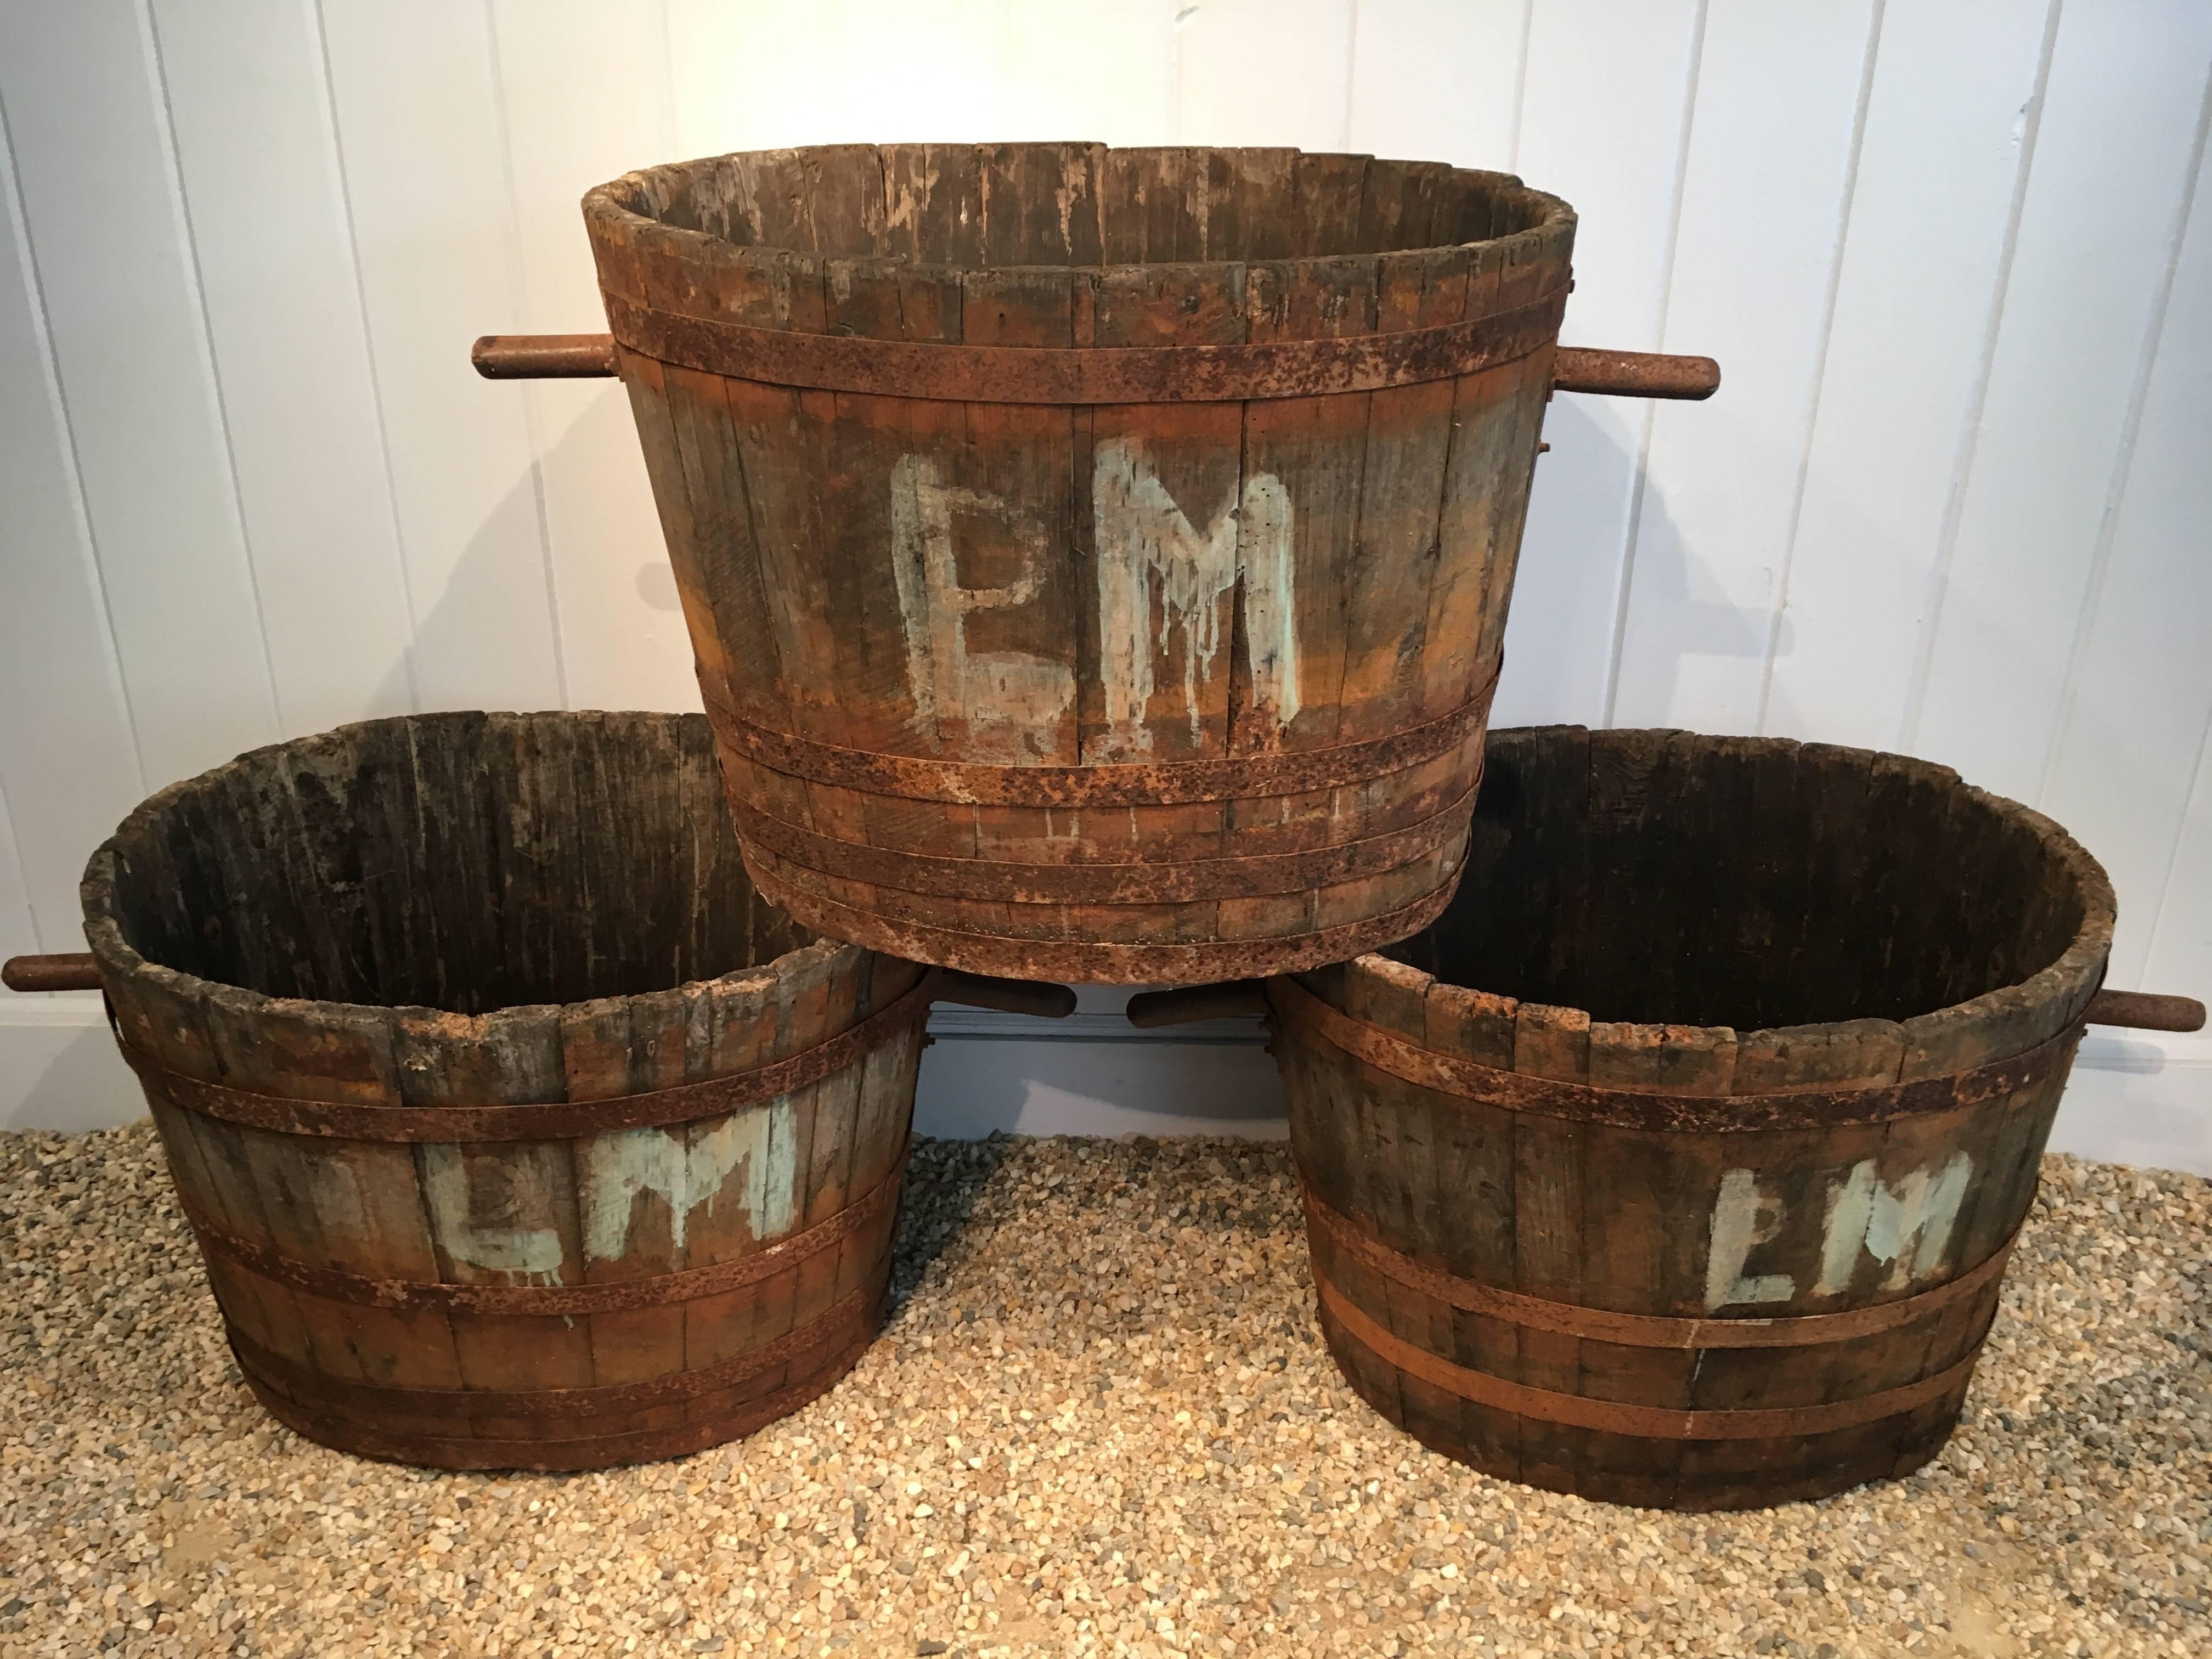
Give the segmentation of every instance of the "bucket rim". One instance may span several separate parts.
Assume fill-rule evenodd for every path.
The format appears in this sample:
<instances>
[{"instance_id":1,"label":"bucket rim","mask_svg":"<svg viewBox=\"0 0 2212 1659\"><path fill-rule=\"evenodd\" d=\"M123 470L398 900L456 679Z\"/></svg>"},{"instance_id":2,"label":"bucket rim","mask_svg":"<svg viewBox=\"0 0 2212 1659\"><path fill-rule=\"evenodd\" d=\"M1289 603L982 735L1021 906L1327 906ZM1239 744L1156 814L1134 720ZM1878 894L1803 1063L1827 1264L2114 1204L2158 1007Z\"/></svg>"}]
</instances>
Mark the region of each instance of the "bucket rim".
<instances>
[{"instance_id":1,"label":"bucket rim","mask_svg":"<svg viewBox=\"0 0 2212 1659\"><path fill-rule=\"evenodd\" d=\"M165 787L132 809L89 859L80 888L85 938L104 980L111 985L132 980L158 988L171 996L196 1001L212 992L240 1014L258 1014L270 1007L340 1023L403 1015L489 1022L520 1016L557 1016L709 985L737 986L757 979L778 982L821 980L848 961L856 964L872 954L862 945L820 938L761 963L706 978L690 979L648 991L561 1002L504 1003L471 1013L422 1003L373 1002L282 996L228 980L207 977L149 958L134 945L123 926L118 890L125 840L196 792L216 786L228 771L353 735L427 722L489 718L565 723L584 714L648 720L676 725L705 716L667 711L541 710L538 711L451 711L381 717L256 747L195 775Z\"/></svg>"}]
</instances>

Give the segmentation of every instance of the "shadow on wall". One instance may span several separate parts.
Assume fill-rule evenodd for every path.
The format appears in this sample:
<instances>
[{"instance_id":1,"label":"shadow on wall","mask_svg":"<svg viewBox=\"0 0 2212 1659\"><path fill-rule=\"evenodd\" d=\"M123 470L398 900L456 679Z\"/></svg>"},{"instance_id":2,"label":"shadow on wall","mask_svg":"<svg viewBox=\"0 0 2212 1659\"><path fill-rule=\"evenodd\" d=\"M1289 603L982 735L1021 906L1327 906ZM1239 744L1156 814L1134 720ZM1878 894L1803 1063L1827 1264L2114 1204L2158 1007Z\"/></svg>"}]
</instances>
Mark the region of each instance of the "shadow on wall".
<instances>
[{"instance_id":1,"label":"shadow on wall","mask_svg":"<svg viewBox=\"0 0 2212 1659\"><path fill-rule=\"evenodd\" d=\"M2212 1176L2212 1123L2199 1106L2212 1086L2212 1041L2195 1035L2154 1038L2124 1037L2093 1027L2081 1045L2051 1137L2049 1151L2144 1167L2172 1169Z\"/></svg>"},{"instance_id":2,"label":"shadow on wall","mask_svg":"<svg viewBox=\"0 0 2212 1659\"><path fill-rule=\"evenodd\" d=\"M1547 409L1544 434L1552 449L1538 461L1510 623L1498 725L1601 720L1625 579L1640 627L1624 648L1616 712L1621 725L1662 725L1697 718L1691 711L1711 704L1717 690L1729 702L1747 703L1741 688L1769 652L1770 612L1737 605L1672 517L1664 492L1648 478L1639 507L1633 566L1623 571L1624 518L1637 471L1627 428L1613 410L1594 412L1588 399L1562 393ZM1749 707L1732 728L1749 729ZM1769 555L1778 568L1784 550L1777 545ZM1789 649L1786 618L1779 648Z\"/></svg>"},{"instance_id":3,"label":"shadow on wall","mask_svg":"<svg viewBox=\"0 0 2212 1659\"><path fill-rule=\"evenodd\" d=\"M558 708L563 683L573 708L699 709L679 599L642 469L628 400L618 384L607 381L485 382L469 372L465 394L510 399L536 398L538 431L548 439L540 460L521 470L471 525L467 539L448 560L436 541L446 523L404 524L416 614L412 628L412 663L396 658L362 708L379 712ZM319 625L343 629L348 618L334 611Z\"/></svg>"}]
</instances>

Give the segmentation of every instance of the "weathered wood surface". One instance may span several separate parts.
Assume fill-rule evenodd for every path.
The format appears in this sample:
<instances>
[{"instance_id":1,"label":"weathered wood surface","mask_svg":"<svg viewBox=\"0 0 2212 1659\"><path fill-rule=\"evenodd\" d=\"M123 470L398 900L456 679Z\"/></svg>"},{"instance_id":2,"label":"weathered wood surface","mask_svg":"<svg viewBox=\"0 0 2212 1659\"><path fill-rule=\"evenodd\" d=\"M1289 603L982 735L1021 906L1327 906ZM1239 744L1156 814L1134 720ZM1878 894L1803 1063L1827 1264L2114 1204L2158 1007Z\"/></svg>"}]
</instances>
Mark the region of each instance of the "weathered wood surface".
<instances>
[{"instance_id":1,"label":"weathered wood surface","mask_svg":"<svg viewBox=\"0 0 2212 1659\"><path fill-rule=\"evenodd\" d=\"M2001 1252L2028 1209L2075 1031L2102 976L2114 919L2111 888L2095 862L2051 821L1917 760L1778 740L1555 728L1493 733L1463 892L1436 925L1391 951L1284 982L1407 1044L1507 1073L1698 1101L1711 1126L1696 1132L1626 1127L1562 1109L1535 1111L1421 1085L1346 1050L1272 989L1295 1150L1311 1195L1376 1249L1357 1255L1322 1215L1311 1230L1325 1334L1354 1388L1392 1419L1436 1449L1506 1477L1611 1501L1678 1509L1729 1509L1813 1498L1918 1468L1948 1437L2001 1286ZM1887 1089L2021 1056L2058 1038L2055 1064L2027 1085L1981 1101L1872 1121L1777 1127L1771 1096ZM1743 1346L1708 1333L1656 1344L1620 1340L1616 1316L1756 1323L1895 1306L1893 1328ZM1854 1403L1917 1385L1936 1392L1856 1423L1659 1433L1633 1411L1855 1410ZM1568 1396L1568 1421L1497 1401L1493 1381Z\"/></svg>"},{"instance_id":2,"label":"weathered wood surface","mask_svg":"<svg viewBox=\"0 0 2212 1659\"><path fill-rule=\"evenodd\" d=\"M604 1100L741 1073L829 1042L916 987L920 966L811 937L751 889L720 802L706 721L661 714L453 715L382 720L256 752L149 800L94 859L85 888L88 933L128 1048L159 1068L260 1094L390 1107ZM276 1416L317 1439L366 1455L456 1467L574 1468L675 1455L731 1437L827 1389L859 1354L878 1316L922 1034L917 1019L814 1084L730 1111L571 1139L402 1143L269 1132L178 1109L153 1082L147 1091L180 1198L199 1224L326 1276L314 1285L204 1239L210 1278L250 1383ZM653 1288L661 1276L739 1262L876 1197L864 1224L736 1287L575 1315L382 1299L328 1279L326 1271L412 1286Z\"/></svg>"},{"instance_id":3,"label":"weathered wood surface","mask_svg":"<svg viewBox=\"0 0 2212 1659\"><path fill-rule=\"evenodd\" d=\"M619 353L750 865L765 892L820 931L912 957L992 973L1182 983L1319 964L1404 935L1441 905L1455 876L1483 722L1419 764L1382 759L1324 788L1235 786L1187 804L997 804L825 780L799 759L765 760L735 739L748 727L868 753L1030 769L1146 765L1317 750L1389 737L1463 710L1494 675L1549 376L1551 341L1476 373L1382 390L1267 400L1065 405L950 401L775 386ZM610 305L866 343L1110 349L1332 341L1436 328L1510 312L1564 289L1573 215L1510 177L1348 155L1036 145L854 147L745 154L637 173L592 193L585 214ZM1426 827L1355 871L1312 865L1232 874L1251 855L1315 853ZM914 855L1000 866L990 891L927 880ZM1183 886L1147 891L1129 875L1170 865Z\"/></svg>"}]
</instances>

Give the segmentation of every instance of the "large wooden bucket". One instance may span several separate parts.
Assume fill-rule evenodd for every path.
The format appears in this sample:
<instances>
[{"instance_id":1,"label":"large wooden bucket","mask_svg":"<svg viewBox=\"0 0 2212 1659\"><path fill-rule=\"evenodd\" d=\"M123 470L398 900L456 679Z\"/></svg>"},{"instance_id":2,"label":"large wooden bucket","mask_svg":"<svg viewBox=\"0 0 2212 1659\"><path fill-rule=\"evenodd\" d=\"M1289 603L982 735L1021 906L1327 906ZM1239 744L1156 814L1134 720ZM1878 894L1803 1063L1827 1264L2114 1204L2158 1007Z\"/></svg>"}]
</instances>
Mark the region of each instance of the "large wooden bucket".
<instances>
[{"instance_id":1,"label":"large wooden bucket","mask_svg":"<svg viewBox=\"0 0 2212 1659\"><path fill-rule=\"evenodd\" d=\"M2100 992L2115 914L2104 872L2054 823L1926 763L1824 744L1565 727L1494 733L1461 894L1433 927L1390 951L1264 987L1307 1208L1322 1328L1348 1380L1368 1401L1430 1446L1494 1474L1607 1500L1674 1509L1724 1509L1813 1498L1917 1468L1940 1449L1960 1412L2083 1021L2201 1024L2203 1008ZM1144 1020L1215 1012L1235 1000L1218 988L1138 1006Z\"/></svg>"},{"instance_id":2,"label":"large wooden bucket","mask_svg":"<svg viewBox=\"0 0 2212 1659\"><path fill-rule=\"evenodd\" d=\"M733 155L630 173L585 198L613 340L484 340L477 362L495 374L618 370L628 384L748 863L764 893L824 933L924 960L992 973L1184 983L1319 964L1405 936L1435 916L1458 871L1568 276L1572 211L1509 176L1357 155L1042 144L845 147ZM1577 386L1701 396L1717 382L1709 362L1581 357Z\"/></svg>"},{"instance_id":3,"label":"large wooden bucket","mask_svg":"<svg viewBox=\"0 0 2212 1659\"><path fill-rule=\"evenodd\" d=\"M821 1394L853 1364L878 1329L927 1007L942 977L915 964L811 937L750 887L719 804L711 743L703 719L653 714L446 715L381 720L256 751L146 802L93 858L84 887L87 932L125 1050L139 1073L246 1382L272 1415L308 1437L368 1455L452 1468L579 1468L678 1455L747 1433Z\"/></svg>"}]
</instances>

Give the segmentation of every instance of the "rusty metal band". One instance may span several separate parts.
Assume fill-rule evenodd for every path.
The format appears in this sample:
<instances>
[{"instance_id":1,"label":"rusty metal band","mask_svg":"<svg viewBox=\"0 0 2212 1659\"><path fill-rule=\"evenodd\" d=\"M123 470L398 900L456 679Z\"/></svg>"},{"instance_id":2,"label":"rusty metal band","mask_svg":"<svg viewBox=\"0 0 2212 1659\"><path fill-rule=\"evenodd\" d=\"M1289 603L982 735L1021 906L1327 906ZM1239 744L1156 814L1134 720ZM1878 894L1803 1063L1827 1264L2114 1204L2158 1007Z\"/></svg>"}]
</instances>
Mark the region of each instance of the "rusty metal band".
<instances>
[{"instance_id":1,"label":"rusty metal band","mask_svg":"<svg viewBox=\"0 0 2212 1659\"><path fill-rule=\"evenodd\" d=\"M933 343L767 329L660 311L611 292L604 295L611 332L623 348L660 362L729 377L810 389L951 401L1058 405L1238 401L1373 391L1472 374L1528 356L1556 339L1568 292L1564 284L1532 301L1481 318L1418 330L1273 343L1135 347L1018 347Z\"/></svg>"},{"instance_id":2,"label":"rusty metal band","mask_svg":"<svg viewBox=\"0 0 2212 1659\"><path fill-rule=\"evenodd\" d=\"M231 1325L227 1338L242 1370L278 1389L295 1402L319 1405L358 1420L464 1426L487 1419L572 1419L655 1409L728 1390L822 1347L843 1345L873 1321L869 1317L881 1300L888 1257L876 1273L824 1311L769 1343L702 1367L622 1383L574 1388L526 1390L440 1389L379 1386L323 1373L267 1348ZM520 1434L535 1434L540 1430L521 1425Z\"/></svg>"},{"instance_id":3,"label":"rusty metal band","mask_svg":"<svg viewBox=\"0 0 2212 1659\"><path fill-rule=\"evenodd\" d=\"M1437 1302L1514 1325L1623 1346L1674 1350L1790 1348L1862 1340L1923 1320L1978 1292L2001 1276L2017 1237L2016 1232L1978 1266L1931 1290L1890 1302L1839 1312L1732 1319L1670 1317L1617 1312L1529 1296L1443 1272L1391 1249L1367 1226L1327 1205L1301 1167L1298 1173L1310 1226L1337 1249L1398 1285Z\"/></svg>"},{"instance_id":4,"label":"rusty metal band","mask_svg":"<svg viewBox=\"0 0 2212 1659\"><path fill-rule=\"evenodd\" d=\"M978 974L1120 983L1186 984L1306 970L1346 959L1407 937L1425 927L1446 908L1456 889L1460 866L1455 866L1430 893L1401 908L1358 921L1275 937L1152 945L1104 943L998 934L928 925L848 906L786 878L778 866L765 858L747 860L758 892L805 927L867 948Z\"/></svg>"},{"instance_id":5,"label":"rusty metal band","mask_svg":"<svg viewBox=\"0 0 2212 1659\"><path fill-rule=\"evenodd\" d=\"M1450 806L1405 829L1365 839L1297 853L1158 862L1042 865L921 854L837 840L786 823L733 796L730 808L742 838L799 866L843 879L927 895L998 902L1113 904L1196 902L1304 892L1392 872L1465 835L1476 794L1472 787Z\"/></svg>"},{"instance_id":6,"label":"rusty metal band","mask_svg":"<svg viewBox=\"0 0 2212 1659\"><path fill-rule=\"evenodd\" d=\"M574 1438L499 1439L421 1435L377 1428L354 1419L298 1404L250 1372L245 1376L250 1389L270 1415L303 1437L362 1456L445 1468L567 1470L604 1468L681 1456L744 1437L790 1414L830 1389L852 1369L875 1340L878 1322L870 1321L848 1344L799 1378L769 1394L672 1427Z\"/></svg>"},{"instance_id":7,"label":"rusty metal band","mask_svg":"<svg viewBox=\"0 0 2212 1659\"><path fill-rule=\"evenodd\" d=\"M807 1049L745 1071L650 1091L594 1100L522 1104L422 1107L313 1101L260 1093L182 1076L135 1050L117 1032L118 1043L149 1095L188 1113L278 1133L377 1142L453 1144L562 1139L719 1116L781 1097L836 1073L927 1016L935 976L926 974L909 991L840 1034Z\"/></svg>"},{"instance_id":8,"label":"rusty metal band","mask_svg":"<svg viewBox=\"0 0 2212 1659\"><path fill-rule=\"evenodd\" d=\"M1648 1406L1572 1395L1519 1383L1459 1365L1394 1336L1353 1304L1317 1270L1315 1276L1321 1306L1345 1336L1403 1373L1475 1404L1520 1416L1586 1430L1668 1440L1735 1440L1803 1437L1854 1428L1909 1413L1946 1397L1969 1378L1982 1346L1978 1334L1965 1357L1933 1376L1851 1399L1800 1407L1701 1410Z\"/></svg>"},{"instance_id":9,"label":"rusty metal band","mask_svg":"<svg viewBox=\"0 0 2212 1659\"><path fill-rule=\"evenodd\" d=\"M299 1260L243 1237L211 1217L179 1190L179 1203L205 1253L258 1277L328 1301L398 1310L452 1311L497 1316L563 1317L628 1311L695 1301L765 1281L858 1234L896 1204L911 1143L872 1190L822 1222L750 1255L670 1273L568 1285L525 1285L404 1280L364 1274Z\"/></svg>"},{"instance_id":10,"label":"rusty metal band","mask_svg":"<svg viewBox=\"0 0 2212 1659\"><path fill-rule=\"evenodd\" d=\"M1316 750L1152 763L1109 763L1087 766L1025 766L947 761L850 749L755 726L705 683L702 688L720 737L754 763L805 781L888 796L960 805L1067 808L1186 805L1258 799L1364 783L1450 753L1470 738L1480 738L1486 726L1500 665L1494 662L1483 686L1462 707L1431 722L1374 739Z\"/></svg>"},{"instance_id":11,"label":"rusty metal band","mask_svg":"<svg viewBox=\"0 0 2212 1659\"><path fill-rule=\"evenodd\" d=\"M1846 1123L1872 1123L1983 1103L2012 1094L2061 1070L2069 1063L2081 1029L2078 1024L2014 1057L1960 1072L1875 1088L1717 1096L1661 1093L1552 1079L1486 1066L1462 1056L1434 1050L1343 1013L1285 977L1275 977L1265 987L1274 1018L1285 1026L1308 1031L1371 1066L1425 1090L1499 1109L1636 1129L1692 1132L1812 1129Z\"/></svg>"}]
</instances>

